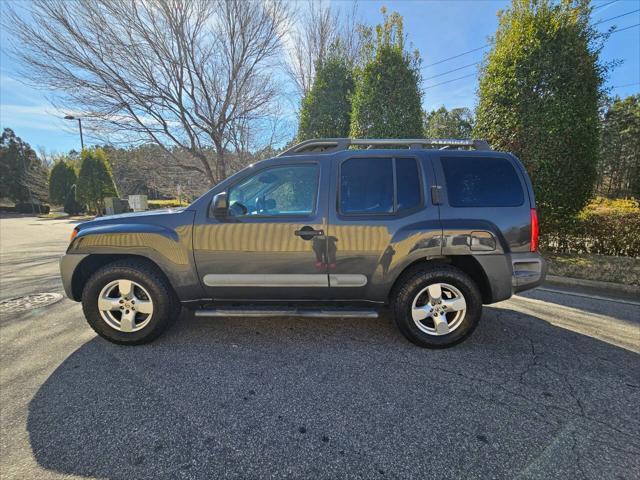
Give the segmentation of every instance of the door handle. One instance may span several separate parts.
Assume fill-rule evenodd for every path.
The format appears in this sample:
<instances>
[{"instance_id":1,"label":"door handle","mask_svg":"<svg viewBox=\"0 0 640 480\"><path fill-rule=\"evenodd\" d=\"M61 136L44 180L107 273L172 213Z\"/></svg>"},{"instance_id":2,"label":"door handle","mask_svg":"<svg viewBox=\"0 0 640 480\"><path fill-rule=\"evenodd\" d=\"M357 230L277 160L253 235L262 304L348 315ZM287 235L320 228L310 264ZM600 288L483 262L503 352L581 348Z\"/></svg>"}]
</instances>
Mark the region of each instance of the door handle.
<instances>
[{"instance_id":1,"label":"door handle","mask_svg":"<svg viewBox=\"0 0 640 480\"><path fill-rule=\"evenodd\" d=\"M305 226L300 229L294 232L295 235L300 237L305 240L310 240L315 237L324 235L324 230L316 230L309 226Z\"/></svg>"}]
</instances>

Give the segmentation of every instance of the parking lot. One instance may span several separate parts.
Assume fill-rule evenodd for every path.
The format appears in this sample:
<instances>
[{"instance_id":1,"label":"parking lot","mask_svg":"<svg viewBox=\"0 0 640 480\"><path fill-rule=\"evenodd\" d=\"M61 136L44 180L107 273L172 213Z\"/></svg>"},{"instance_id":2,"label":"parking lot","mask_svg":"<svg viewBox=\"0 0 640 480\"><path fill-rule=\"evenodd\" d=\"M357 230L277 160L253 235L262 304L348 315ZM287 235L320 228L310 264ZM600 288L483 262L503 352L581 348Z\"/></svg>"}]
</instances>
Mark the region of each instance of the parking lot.
<instances>
[{"instance_id":1,"label":"parking lot","mask_svg":"<svg viewBox=\"0 0 640 480\"><path fill-rule=\"evenodd\" d=\"M185 312L172 329L153 344L137 347L116 346L96 337L83 318L80 305L67 299L47 307L1 317L1 478L445 478L552 478L623 479L640 478L640 307L636 299L589 298L582 292L564 293L549 287L485 308L482 322L469 341L447 350L422 350L405 341L386 314L381 319L204 319ZM73 224L69 221L11 217L1 219L1 300L36 292L63 292L56 262L65 249Z\"/></svg>"}]
</instances>

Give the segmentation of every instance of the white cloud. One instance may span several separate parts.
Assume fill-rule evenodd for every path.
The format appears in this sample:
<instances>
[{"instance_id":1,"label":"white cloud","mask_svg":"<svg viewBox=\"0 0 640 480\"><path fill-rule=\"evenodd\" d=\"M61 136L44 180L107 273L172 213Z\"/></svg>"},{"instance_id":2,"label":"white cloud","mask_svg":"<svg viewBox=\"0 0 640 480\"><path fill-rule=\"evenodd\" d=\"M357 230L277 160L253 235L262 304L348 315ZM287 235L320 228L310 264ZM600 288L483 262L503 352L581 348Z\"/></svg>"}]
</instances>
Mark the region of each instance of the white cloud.
<instances>
[{"instance_id":1,"label":"white cloud","mask_svg":"<svg viewBox=\"0 0 640 480\"><path fill-rule=\"evenodd\" d=\"M0 123L5 127L18 128L18 127L52 131L60 131L63 127L63 123L59 113L57 113L49 104L27 105L0 104Z\"/></svg>"}]
</instances>

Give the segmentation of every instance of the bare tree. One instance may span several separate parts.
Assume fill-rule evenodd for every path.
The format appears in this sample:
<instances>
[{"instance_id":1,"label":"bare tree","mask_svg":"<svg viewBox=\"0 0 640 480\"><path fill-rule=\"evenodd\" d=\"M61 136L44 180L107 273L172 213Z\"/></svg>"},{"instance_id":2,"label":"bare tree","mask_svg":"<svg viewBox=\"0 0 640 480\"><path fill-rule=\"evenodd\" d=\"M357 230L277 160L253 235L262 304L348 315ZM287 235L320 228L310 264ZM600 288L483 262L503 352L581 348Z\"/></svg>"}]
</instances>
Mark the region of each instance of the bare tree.
<instances>
[{"instance_id":1,"label":"bare tree","mask_svg":"<svg viewBox=\"0 0 640 480\"><path fill-rule=\"evenodd\" d=\"M55 105L82 115L94 129L116 143L154 143L165 148L169 155L178 150L189 152L198 161L185 163L176 155L173 160L183 169L201 172L212 184L228 175L227 155L230 144L238 130L268 117L278 90L273 72L288 21L287 4L282 0L33 0L28 6L28 15L10 7L3 26L13 33L12 53L22 61L26 75L33 83L53 91Z\"/></svg>"},{"instance_id":2,"label":"bare tree","mask_svg":"<svg viewBox=\"0 0 640 480\"><path fill-rule=\"evenodd\" d=\"M341 48L341 54L352 60L356 59L358 47L358 39L356 19L357 9L357 2L352 3L352 9L348 12L333 8L323 0L307 0L307 4L302 4L302 12L298 15L299 21L296 28L291 31L289 39L289 53L288 72L295 85L298 92L301 96L307 93L311 88L315 75L316 64L323 61L333 48Z\"/></svg>"}]
</instances>

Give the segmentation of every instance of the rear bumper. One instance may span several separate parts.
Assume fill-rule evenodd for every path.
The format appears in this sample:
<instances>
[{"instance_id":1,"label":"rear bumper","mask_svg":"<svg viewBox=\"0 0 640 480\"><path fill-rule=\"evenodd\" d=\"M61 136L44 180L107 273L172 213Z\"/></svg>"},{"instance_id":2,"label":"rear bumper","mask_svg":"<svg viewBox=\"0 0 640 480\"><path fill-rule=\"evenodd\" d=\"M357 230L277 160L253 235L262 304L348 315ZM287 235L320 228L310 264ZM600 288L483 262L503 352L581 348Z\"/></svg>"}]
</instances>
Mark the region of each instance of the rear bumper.
<instances>
[{"instance_id":1,"label":"rear bumper","mask_svg":"<svg viewBox=\"0 0 640 480\"><path fill-rule=\"evenodd\" d=\"M537 252L529 253L511 253L512 271L512 285L513 293L516 293L537 287L544 282L547 271L547 264L543 257Z\"/></svg>"},{"instance_id":2,"label":"rear bumper","mask_svg":"<svg viewBox=\"0 0 640 480\"><path fill-rule=\"evenodd\" d=\"M68 298L79 302L80 298L75 298L73 292L73 275L81 261L85 259L88 255L86 254L65 254L60 259L60 269L64 291Z\"/></svg>"},{"instance_id":3,"label":"rear bumper","mask_svg":"<svg viewBox=\"0 0 640 480\"><path fill-rule=\"evenodd\" d=\"M545 279L547 268L545 260L538 252L520 252L502 255L478 255L474 256L482 268L487 279L490 291L490 295L485 299L485 303L494 303L508 299L515 293L534 288L540 285Z\"/></svg>"}]
</instances>

